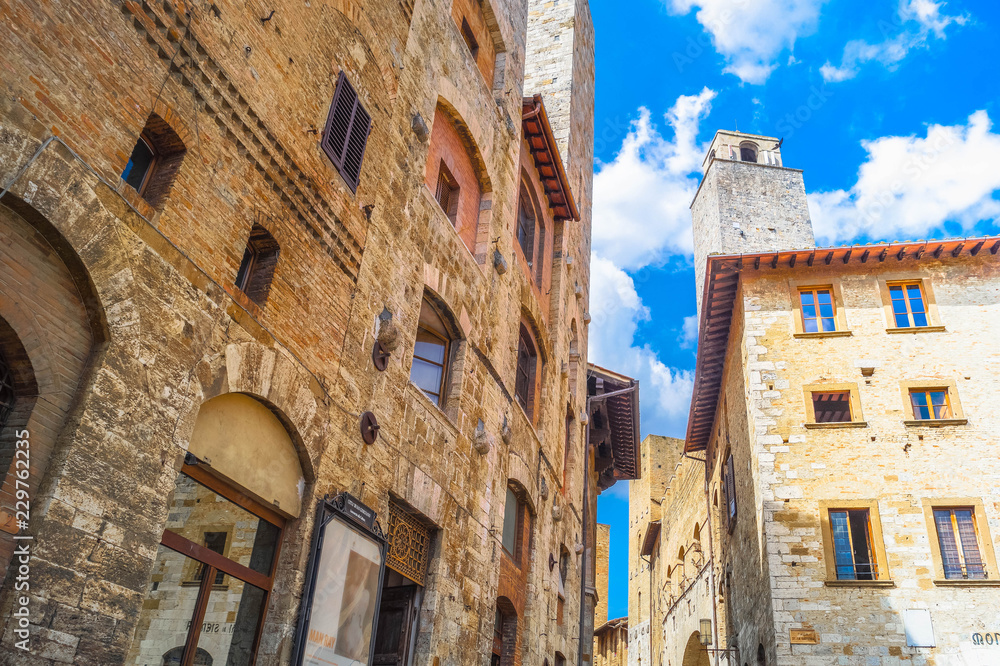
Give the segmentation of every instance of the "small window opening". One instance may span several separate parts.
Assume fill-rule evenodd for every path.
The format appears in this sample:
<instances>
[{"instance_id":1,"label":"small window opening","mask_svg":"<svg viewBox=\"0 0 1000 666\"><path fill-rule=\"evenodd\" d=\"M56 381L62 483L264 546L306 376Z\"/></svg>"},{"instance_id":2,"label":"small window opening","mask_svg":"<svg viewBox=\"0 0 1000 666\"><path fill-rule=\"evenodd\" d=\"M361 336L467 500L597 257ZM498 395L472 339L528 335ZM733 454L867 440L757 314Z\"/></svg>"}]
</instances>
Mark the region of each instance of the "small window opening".
<instances>
[{"instance_id":1,"label":"small window opening","mask_svg":"<svg viewBox=\"0 0 1000 666\"><path fill-rule=\"evenodd\" d=\"M433 305L425 298L422 302L410 376L410 380L421 389L430 400L440 407L444 404L445 389L447 384L451 337L441 317Z\"/></svg>"},{"instance_id":2,"label":"small window opening","mask_svg":"<svg viewBox=\"0 0 1000 666\"><path fill-rule=\"evenodd\" d=\"M812 398L816 423L844 423L852 421L852 416L849 391L841 392L812 392Z\"/></svg>"},{"instance_id":3,"label":"small window opening","mask_svg":"<svg viewBox=\"0 0 1000 666\"><path fill-rule=\"evenodd\" d=\"M439 172L438 181L436 191L436 198L439 204L453 225L457 224L458 207L460 196L460 188L456 180L442 160Z\"/></svg>"},{"instance_id":4,"label":"small window opening","mask_svg":"<svg viewBox=\"0 0 1000 666\"><path fill-rule=\"evenodd\" d=\"M922 388L909 390L914 419L919 420L933 420L954 418L947 388Z\"/></svg>"},{"instance_id":5,"label":"small window opening","mask_svg":"<svg viewBox=\"0 0 1000 666\"><path fill-rule=\"evenodd\" d=\"M973 508L947 508L933 510L934 519L939 541L945 577L947 579L987 579L987 573L979 548L978 532Z\"/></svg>"},{"instance_id":6,"label":"small window opening","mask_svg":"<svg viewBox=\"0 0 1000 666\"><path fill-rule=\"evenodd\" d=\"M803 329L805 333L831 332L836 330L835 306L831 287L823 288L804 288L799 290Z\"/></svg>"},{"instance_id":7,"label":"small window opening","mask_svg":"<svg viewBox=\"0 0 1000 666\"><path fill-rule=\"evenodd\" d=\"M254 223L234 285L242 291L255 303L260 306L264 305L268 296L279 255L280 247L272 235L262 226Z\"/></svg>"},{"instance_id":8,"label":"small window opening","mask_svg":"<svg viewBox=\"0 0 1000 666\"><path fill-rule=\"evenodd\" d=\"M757 156L758 154L756 145L751 143L744 143L740 145L740 161L756 163L758 161Z\"/></svg>"},{"instance_id":9,"label":"small window opening","mask_svg":"<svg viewBox=\"0 0 1000 666\"><path fill-rule=\"evenodd\" d=\"M474 59L478 57L479 49L479 45L467 20L463 17L461 28L461 32L471 54Z\"/></svg>"},{"instance_id":10,"label":"small window opening","mask_svg":"<svg viewBox=\"0 0 1000 666\"><path fill-rule=\"evenodd\" d=\"M924 327L928 326L927 312L920 282L889 285L891 304L896 327L900 328L919 327Z\"/></svg>"},{"instance_id":11,"label":"small window opening","mask_svg":"<svg viewBox=\"0 0 1000 666\"><path fill-rule=\"evenodd\" d=\"M133 149L129 159L121 175L124 182L135 190L153 208L160 209L163 204L177 174L186 152L186 148L179 136L161 117L151 113Z\"/></svg>"}]
</instances>

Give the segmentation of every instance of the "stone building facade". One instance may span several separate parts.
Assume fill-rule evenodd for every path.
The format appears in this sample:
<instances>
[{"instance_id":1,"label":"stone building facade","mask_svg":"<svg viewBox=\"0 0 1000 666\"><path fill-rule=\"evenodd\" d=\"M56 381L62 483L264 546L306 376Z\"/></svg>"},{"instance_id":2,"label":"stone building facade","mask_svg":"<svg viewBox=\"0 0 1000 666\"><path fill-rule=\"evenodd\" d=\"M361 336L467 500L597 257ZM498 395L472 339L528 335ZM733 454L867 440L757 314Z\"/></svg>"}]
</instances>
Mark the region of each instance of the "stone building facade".
<instances>
[{"instance_id":1,"label":"stone building facade","mask_svg":"<svg viewBox=\"0 0 1000 666\"><path fill-rule=\"evenodd\" d=\"M586 3L479 1L283 2L82 0L58 5L0 2L5 27L0 41L0 463L0 561L4 567L0 664L290 663L303 610L319 503L344 491L372 509L393 544L382 580L381 634L345 623L337 648L352 656L374 637L377 663L429 665L574 663L591 658L593 579L585 576L600 481L587 438L587 342L593 118L593 28ZM30 546L30 587L16 587L24 543ZM374 613L373 589L357 589L358 612ZM25 496L31 501L26 527L17 523Z\"/></svg>"},{"instance_id":2,"label":"stone building facade","mask_svg":"<svg viewBox=\"0 0 1000 666\"><path fill-rule=\"evenodd\" d=\"M1000 595L995 547L1000 531L999 468L992 452L1000 425L991 406L1000 389L995 372L1000 366L995 330L1000 324L1000 237L883 243L829 248L814 247L800 172L783 166L775 138L719 132L693 209L701 304L697 372L685 448L688 456L705 457L711 549L716 575L713 628L717 649L709 663L789 666L806 664L975 666L1000 663Z\"/></svg>"}]
</instances>

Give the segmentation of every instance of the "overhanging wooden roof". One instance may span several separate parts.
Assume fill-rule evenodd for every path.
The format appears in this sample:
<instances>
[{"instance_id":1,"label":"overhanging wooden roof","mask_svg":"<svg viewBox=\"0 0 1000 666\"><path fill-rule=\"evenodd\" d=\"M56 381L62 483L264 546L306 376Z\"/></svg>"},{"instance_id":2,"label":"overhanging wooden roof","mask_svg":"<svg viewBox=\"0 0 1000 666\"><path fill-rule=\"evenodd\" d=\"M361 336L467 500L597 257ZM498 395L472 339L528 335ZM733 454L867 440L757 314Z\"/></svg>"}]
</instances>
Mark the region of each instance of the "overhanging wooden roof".
<instances>
[{"instance_id":1,"label":"overhanging wooden roof","mask_svg":"<svg viewBox=\"0 0 1000 666\"><path fill-rule=\"evenodd\" d=\"M530 97L523 98L522 113L522 122L524 137L527 142L547 198L557 220L579 220L580 216L571 192L551 126L540 93Z\"/></svg>"},{"instance_id":2,"label":"overhanging wooden roof","mask_svg":"<svg viewBox=\"0 0 1000 666\"><path fill-rule=\"evenodd\" d=\"M597 470L600 475L597 486L602 490L621 480L640 479L641 473L639 446L639 406L638 381L592 364L588 364L588 396L597 396L636 386L633 391L602 400L593 401L589 418L590 444L597 449L596 457L600 462L602 448L610 448L610 467Z\"/></svg>"},{"instance_id":3,"label":"overhanging wooden roof","mask_svg":"<svg viewBox=\"0 0 1000 666\"><path fill-rule=\"evenodd\" d=\"M661 528L661 521L658 520L650 522L647 528L640 551L640 555L647 557L651 555L660 532Z\"/></svg>"},{"instance_id":4,"label":"overhanging wooden roof","mask_svg":"<svg viewBox=\"0 0 1000 666\"><path fill-rule=\"evenodd\" d=\"M714 426L737 290L741 272L796 268L804 272L815 266L851 266L859 268L868 263L875 265L911 259L975 257L983 251L995 255L1000 251L1000 236L973 238L898 242L732 255L710 255L707 259L706 277L703 294L694 388L689 413L685 452L701 451L706 449Z\"/></svg>"},{"instance_id":5,"label":"overhanging wooden roof","mask_svg":"<svg viewBox=\"0 0 1000 666\"><path fill-rule=\"evenodd\" d=\"M623 628L627 629L628 625L628 616L609 620L595 630L595 636L605 632L619 628Z\"/></svg>"}]
</instances>

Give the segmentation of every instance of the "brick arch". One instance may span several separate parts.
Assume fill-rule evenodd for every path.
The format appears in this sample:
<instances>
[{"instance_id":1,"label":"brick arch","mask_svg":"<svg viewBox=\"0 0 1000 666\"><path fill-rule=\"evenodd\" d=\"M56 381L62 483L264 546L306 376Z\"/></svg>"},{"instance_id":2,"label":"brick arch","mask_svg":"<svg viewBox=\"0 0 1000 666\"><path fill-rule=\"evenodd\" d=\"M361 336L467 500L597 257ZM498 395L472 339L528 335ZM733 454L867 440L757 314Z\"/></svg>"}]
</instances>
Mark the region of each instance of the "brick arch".
<instances>
[{"instance_id":1,"label":"brick arch","mask_svg":"<svg viewBox=\"0 0 1000 666\"><path fill-rule=\"evenodd\" d=\"M486 163L483 153L480 149L481 142L475 138L480 132L466 122L465 118L472 117L473 110L469 109L464 115L449 99L443 96L438 96L436 111L440 111L455 128L472 163L478 179L481 193L485 195L493 190ZM451 99L459 99L462 97L454 97Z\"/></svg>"},{"instance_id":2,"label":"brick arch","mask_svg":"<svg viewBox=\"0 0 1000 666\"><path fill-rule=\"evenodd\" d=\"M502 644L500 666L514 666L520 663L519 644L519 617L514 603L508 598L504 596L497 597L496 609L501 615L502 619L501 628Z\"/></svg>"},{"instance_id":3,"label":"brick arch","mask_svg":"<svg viewBox=\"0 0 1000 666\"><path fill-rule=\"evenodd\" d=\"M13 507L16 492L15 455L17 432L27 428L29 435L31 464L27 480L30 496L38 497L63 432L71 421L71 414L107 339L105 316L86 269L68 242L40 212L22 199L8 193L0 202L0 291L9 295L0 301L0 350L11 369L15 393L13 408L5 428L0 431L0 506ZM14 545L11 534L0 531L0 577L6 568Z\"/></svg>"},{"instance_id":4,"label":"brick arch","mask_svg":"<svg viewBox=\"0 0 1000 666\"><path fill-rule=\"evenodd\" d=\"M707 652L701 644L699 638L699 632L695 631L690 636L686 644L682 662L682 666L710 666L710 660Z\"/></svg>"}]
</instances>

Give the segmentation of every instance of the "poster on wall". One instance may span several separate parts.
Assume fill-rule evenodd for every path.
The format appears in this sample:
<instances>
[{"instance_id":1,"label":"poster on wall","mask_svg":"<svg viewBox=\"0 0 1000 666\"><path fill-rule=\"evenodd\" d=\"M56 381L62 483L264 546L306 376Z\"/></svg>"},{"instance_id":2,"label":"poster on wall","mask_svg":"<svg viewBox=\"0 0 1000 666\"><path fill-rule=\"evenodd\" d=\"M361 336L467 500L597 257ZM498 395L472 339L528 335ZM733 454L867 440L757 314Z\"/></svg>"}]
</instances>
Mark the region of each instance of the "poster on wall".
<instances>
[{"instance_id":1,"label":"poster on wall","mask_svg":"<svg viewBox=\"0 0 1000 666\"><path fill-rule=\"evenodd\" d=\"M386 541L375 519L375 512L345 493L321 502L307 576L307 586L299 625L293 664L304 666L370 666L371 662L386 553Z\"/></svg>"}]
</instances>

